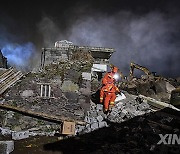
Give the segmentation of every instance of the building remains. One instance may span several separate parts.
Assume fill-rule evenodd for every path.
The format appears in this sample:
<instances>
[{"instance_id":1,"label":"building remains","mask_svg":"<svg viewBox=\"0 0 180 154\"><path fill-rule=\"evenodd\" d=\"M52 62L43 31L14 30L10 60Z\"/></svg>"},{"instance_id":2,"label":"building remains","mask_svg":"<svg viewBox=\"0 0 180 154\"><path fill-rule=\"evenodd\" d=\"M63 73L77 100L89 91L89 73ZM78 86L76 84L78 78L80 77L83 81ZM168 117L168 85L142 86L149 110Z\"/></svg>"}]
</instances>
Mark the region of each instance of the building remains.
<instances>
[{"instance_id":1,"label":"building remains","mask_svg":"<svg viewBox=\"0 0 180 154\"><path fill-rule=\"evenodd\" d=\"M0 49L0 68L7 68L7 58L3 56L3 55Z\"/></svg>"},{"instance_id":2,"label":"building remains","mask_svg":"<svg viewBox=\"0 0 180 154\"><path fill-rule=\"evenodd\" d=\"M79 52L82 53L88 53L92 56L93 60L93 65L91 70L91 74L96 77L101 79L102 73L107 71L107 67L109 63L109 60L111 56L115 51L113 48L97 47L87 46L83 46L73 45L73 43L69 41L65 40L62 40L60 41L55 42L55 46L51 48L42 48L41 61L41 67L42 69L46 66L53 63L53 64L57 64L60 60L72 60L74 55Z\"/></svg>"}]
</instances>

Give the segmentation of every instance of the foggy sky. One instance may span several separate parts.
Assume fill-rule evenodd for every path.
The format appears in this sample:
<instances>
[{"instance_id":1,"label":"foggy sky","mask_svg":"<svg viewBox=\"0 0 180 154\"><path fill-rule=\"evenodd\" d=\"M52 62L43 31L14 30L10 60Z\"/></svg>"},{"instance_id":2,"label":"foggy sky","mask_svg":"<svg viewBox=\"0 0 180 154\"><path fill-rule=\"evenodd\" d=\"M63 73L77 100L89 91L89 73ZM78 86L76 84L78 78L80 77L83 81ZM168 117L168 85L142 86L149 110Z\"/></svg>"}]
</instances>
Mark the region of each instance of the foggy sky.
<instances>
[{"instance_id":1,"label":"foggy sky","mask_svg":"<svg viewBox=\"0 0 180 154\"><path fill-rule=\"evenodd\" d=\"M0 12L1 21L0 22L0 49L7 43L5 42L22 44L30 42L35 46L34 51L30 57L33 62L36 55L35 53L39 53L41 47L52 47L56 41L65 39L71 41L75 44L80 45L84 45L110 47L115 48L116 51L111 58L111 62L119 67L124 74L129 73L129 65L131 61L147 67L152 71L154 71L161 75L173 77L180 76L180 68L179 70L180 62L179 58L180 56L180 28L179 4L178 1L161 1L157 2L153 0L144 2L140 1L135 1L138 3L127 1L100 1L91 1L87 2L81 1L72 2L72 4L67 2L63 4L57 2L53 4L48 2L44 4L35 6L32 4L25 9L23 4L20 8L26 12L24 13L19 12L12 14L18 10L11 7L10 12L7 12L4 8ZM29 10L33 7L32 12ZM58 10L57 4L59 4L59 8Z\"/></svg>"}]
</instances>

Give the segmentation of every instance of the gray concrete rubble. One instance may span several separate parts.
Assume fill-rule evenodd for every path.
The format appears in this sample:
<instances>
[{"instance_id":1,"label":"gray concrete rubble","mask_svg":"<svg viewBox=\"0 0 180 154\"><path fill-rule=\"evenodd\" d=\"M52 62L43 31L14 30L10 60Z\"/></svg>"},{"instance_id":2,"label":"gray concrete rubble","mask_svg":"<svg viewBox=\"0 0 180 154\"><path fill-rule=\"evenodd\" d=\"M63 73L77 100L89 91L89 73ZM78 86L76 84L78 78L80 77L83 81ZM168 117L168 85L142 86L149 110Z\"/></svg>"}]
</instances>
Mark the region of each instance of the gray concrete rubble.
<instances>
[{"instance_id":1,"label":"gray concrete rubble","mask_svg":"<svg viewBox=\"0 0 180 154\"><path fill-rule=\"evenodd\" d=\"M12 139L15 140L19 140L27 138L29 138L29 131L22 131L18 132L12 132Z\"/></svg>"},{"instance_id":2,"label":"gray concrete rubble","mask_svg":"<svg viewBox=\"0 0 180 154\"><path fill-rule=\"evenodd\" d=\"M139 97L126 93L128 92L124 92L124 94L126 97L125 99L118 101L115 102L115 106L114 106L109 114L107 119L112 122L116 122L119 123L130 119L136 116L144 114L150 112L150 107L147 102L143 101L139 100L141 99L136 99Z\"/></svg>"},{"instance_id":3,"label":"gray concrete rubble","mask_svg":"<svg viewBox=\"0 0 180 154\"><path fill-rule=\"evenodd\" d=\"M8 154L12 152L13 152L14 148L14 141L0 141L0 154Z\"/></svg>"},{"instance_id":4,"label":"gray concrete rubble","mask_svg":"<svg viewBox=\"0 0 180 154\"><path fill-rule=\"evenodd\" d=\"M0 134L4 135L2 136L7 135L9 135L13 132L9 129L11 128L4 128L0 127Z\"/></svg>"},{"instance_id":5,"label":"gray concrete rubble","mask_svg":"<svg viewBox=\"0 0 180 154\"><path fill-rule=\"evenodd\" d=\"M82 126L77 125L76 128L76 134L81 134L88 133L92 131L96 130L103 127L107 127L108 125L106 121L105 121L107 117L108 116L103 113L103 105L101 104L96 104L91 101L90 104L90 111L87 111L87 113L84 120L86 123L86 125L82 127Z\"/></svg>"},{"instance_id":6,"label":"gray concrete rubble","mask_svg":"<svg viewBox=\"0 0 180 154\"><path fill-rule=\"evenodd\" d=\"M108 127L107 121L119 123L126 121L132 118L146 113L151 112L150 107L146 101L139 100L137 96L126 93L128 92L124 92L120 95L119 95L115 101L115 105L107 115L103 113L103 105L101 104L96 104L92 102L91 101L90 111L87 111L87 113L84 120L86 122L86 126L81 126L77 125L76 130L76 134L81 134L88 133L92 131L96 130L103 127Z\"/></svg>"},{"instance_id":7,"label":"gray concrete rubble","mask_svg":"<svg viewBox=\"0 0 180 154\"><path fill-rule=\"evenodd\" d=\"M37 128L33 128L26 130L22 131L18 131L10 130L10 128L4 128L0 127L0 134L4 136L11 136L13 140L19 140L29 138L31 136L53 136L56 134L54 133L59 133L60 127L59 125L42 125Z\"/></svg>"}]
</instances>

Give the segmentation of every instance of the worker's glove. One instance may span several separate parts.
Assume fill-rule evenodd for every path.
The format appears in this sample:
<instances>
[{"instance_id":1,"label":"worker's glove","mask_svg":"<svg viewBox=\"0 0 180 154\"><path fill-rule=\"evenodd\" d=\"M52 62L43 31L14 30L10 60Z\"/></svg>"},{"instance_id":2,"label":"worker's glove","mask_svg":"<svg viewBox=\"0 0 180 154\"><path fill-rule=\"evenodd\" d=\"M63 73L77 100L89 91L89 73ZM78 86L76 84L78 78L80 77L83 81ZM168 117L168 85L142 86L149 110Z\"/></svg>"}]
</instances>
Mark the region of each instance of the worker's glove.
<instances>
[{"instance_id":1,"label":"worker's glove","mask_svg":"<svg viewBox=\"0 0 180 154\"><path fill-rule=\"evenodd\" d=\"M120 90L118 93L120 95L122 95Z\"/></svg>"}]
</instances>

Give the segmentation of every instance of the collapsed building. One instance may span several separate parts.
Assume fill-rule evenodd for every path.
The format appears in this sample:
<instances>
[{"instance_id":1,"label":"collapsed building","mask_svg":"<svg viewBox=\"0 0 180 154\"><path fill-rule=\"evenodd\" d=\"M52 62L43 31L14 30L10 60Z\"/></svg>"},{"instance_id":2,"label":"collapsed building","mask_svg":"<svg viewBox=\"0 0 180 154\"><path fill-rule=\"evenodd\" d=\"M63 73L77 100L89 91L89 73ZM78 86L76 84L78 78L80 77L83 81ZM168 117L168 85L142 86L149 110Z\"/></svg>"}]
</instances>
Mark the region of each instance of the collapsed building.
<instances>
[{"instance_id":1,"label":"collapsed building","mask_svg":"<svg viewBox=\"0 0 180 154\"><path fill-rule=\"evenodd\" d=\"M5 70L0 74L1 82L1 102L3 102L2 108L28 114L32 116L37 116L42 117L48 120L53 120L61 122L65 121L74 121L78 123L83 123L85 114L89 110L90 106L91 86L91 74L98 76L107 70L107 68L111 54L115 51L111 48L80 46L74 45L70 42L63 40L55 43L55 47L51 48L43 48L41 58L41 71L34 73L30 72L26 74L21 73L12 68ZM6 127L9 127L13 130L23 130L29 127L37 125L38 121L34 120L30 122L26 117L22 125L21 121L25 118L22 116L16 116L16 124L11 124L12 120L1 124ZM100 69L102 65L104 69ZM27 120L29 122L24 122Z\"/></svg>"},{"instance_id":2,"label":"collapsed building","mask_svg":"<svg viewBox=\"0 0 180 154\"><path fill-rule=\"evenodd\" d=\"M13 140L27 139L30 136L42 135L53 136L57 133L65 135L82 135L99 129L104 127L108 127L113 123L121 123L138 116L151 113L159 110L158 106L164 108L166 104L161 103L161 96L165 95L173 89L174 86L164 85L168 80L157 80L153 76L149 78L148 73L141 79L134 78L120 83L120 86L122 90L122 95L119 95L115 106L112 110L109 115L103 114L103 105L98 103L99 97L95 92L99 89L99 83L104 72L106 72L109 64L109 58L116 51L112 48L81 46L73 45L73 43L65 40L55 42L55 46L51 48L42 48L41 61L41 71L36 73L30 72L26 74L23 74L12 69L8 69L0 73L1 91L0 107L9 111L0 110L1 114L0 129L2 135L11 135ZM161 93L159 102L147 96L156 96ZM157 105L155 109L151 107L154 102ZM169 105L168 106L179 112L179 110ZM152 85L156 85L156 89L154 90ZM141 94L147 95L145 96L139 94Z\"/></svg>"},{"instance_id":3,"label":"collapsed building","mask_svg":"<svg viewBox=\"0 0 180 154\"><path fill-rule=\"evenodd\" d=\"M84 53L88 53L92 56L93 60L93 65L91 71L92 75L97 77L99 80L102 76L102 73L107 71L107 67L109 63L110 56L116 51L112 48L99 47L83 46L73 45L73 43L66 40L61 40L63 41L58 41L55 43L55 47L51 48L42 48L41 61L41 68L43 68L47 65L52 63L55 64L62 60L71 60L76 57L72 56L82 52Z\"/></svg>"}]
</instances>

